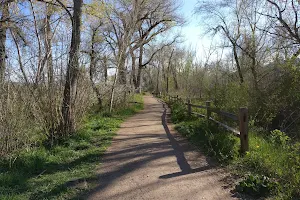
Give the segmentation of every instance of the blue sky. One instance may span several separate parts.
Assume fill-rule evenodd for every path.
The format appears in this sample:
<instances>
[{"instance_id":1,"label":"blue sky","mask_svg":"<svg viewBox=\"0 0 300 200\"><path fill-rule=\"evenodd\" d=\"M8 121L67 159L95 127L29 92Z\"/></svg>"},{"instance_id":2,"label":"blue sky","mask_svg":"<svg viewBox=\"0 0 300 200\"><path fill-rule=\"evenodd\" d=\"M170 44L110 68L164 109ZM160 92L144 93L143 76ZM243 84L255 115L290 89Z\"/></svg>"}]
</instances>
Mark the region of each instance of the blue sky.
<instances>
[{"instance_id":1,"label":"blue sky","mask_svg":"<svg viewBox=\"0 0 300 200\"><path fill-rule=\"evenodd\" d=\"M184 46L189 47L196 51L196 54L199 59L203 59L204 55L204 49L209 48L211 41L211 39L207 37L203 37L203 30L201 27L200 22L201 18L194 14L195 10L194 10L198 1L199 0L178 0L180 1L182 6L179 10L179 13L184 16L187 21L187 25L185 25L182 29L182 35L183 35L185 39Z\"/></svg>"}]
</instances>

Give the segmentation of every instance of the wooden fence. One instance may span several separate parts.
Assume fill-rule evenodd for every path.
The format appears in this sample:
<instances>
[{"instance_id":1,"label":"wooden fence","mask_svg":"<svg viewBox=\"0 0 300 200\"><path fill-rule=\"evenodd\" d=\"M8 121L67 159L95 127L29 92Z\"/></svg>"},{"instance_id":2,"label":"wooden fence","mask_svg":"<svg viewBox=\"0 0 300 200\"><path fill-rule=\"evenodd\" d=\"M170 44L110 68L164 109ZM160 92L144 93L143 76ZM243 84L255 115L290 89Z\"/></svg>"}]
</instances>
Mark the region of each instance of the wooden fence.
<instances>
[{"instance_id":1,"label":"wooden fence","mask_svg":"<svg viewBox=\"0 0 300 200\"><path fill-rule=\"evenodd\" d=\"M240 138L240 151L243 155L246 151L250 150L249 149L248 124L249 120L248 112L248 108L243 107L239 109L239 110L238 114L235 114L224 111L221 111L220 109L212 107L211 105L211 101L206 101L206 105L196 105L192 104L190 99L187 99L186 103L184 103L187 107L187 112L189 116L194 115L195 115L202 118L206 118L209 123L211 121L219 125L229 131L230 131L236 136ZM239 129L237 130L223 123L212 118L212 113L214 113L218 115L223 117L228 118L238 123L239 127ZM182 99L177 96L172 96L168 95L167 98L170 102L182 101L184 102ZM206 111L206 115L201 114L196 112L193 112L193 108L198 108L207 110Z\"/></svg>"}]
</instances>

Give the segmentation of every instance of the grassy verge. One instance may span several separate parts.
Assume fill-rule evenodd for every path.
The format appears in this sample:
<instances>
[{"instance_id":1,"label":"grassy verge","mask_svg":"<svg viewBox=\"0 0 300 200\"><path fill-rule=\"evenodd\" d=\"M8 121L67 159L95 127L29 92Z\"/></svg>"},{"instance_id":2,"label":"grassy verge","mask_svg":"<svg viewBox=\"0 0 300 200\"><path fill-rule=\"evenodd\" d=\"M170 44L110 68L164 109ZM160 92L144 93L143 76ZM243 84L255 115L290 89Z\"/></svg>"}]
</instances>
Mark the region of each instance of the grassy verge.
<instances>
[{"instance_id":1,"label":"grassy verge","mask_svg":"<svg viewBox=\"0 0 300 200\"><path fill-rule=\"evenodd\" d=\"M177 124L176 129L183 135L209 155L214 157L222 165L226 165L233 173L237 174L244 179L236 186L237 191L249 194L255 197L268 197L271 199L300 199L300 143L292 143L288 137L283 133L279 131L274 131L268 134L263 134L258 128L252 127L249 134L250 138L250 151L244 156L240 156L238 152L239 148L239 138L237 138L223 129L218 127L214 124L208 124L206 120L187 116L185 110L187 109L180 103L171 104L173 122Z\"/></svg>"},{"instance_id":2,"label":"grassy verge","mask_svg":"<svg viewBox=\"0 0 300 200\"><path fill-rule=\"evenodd\" d=\"M109 145L121 123L127 118L143 108L143 103L142 96L137 95L134 100L138 103L114 112L113 114L103 113L91 114L85 119L82 127L75 135L56 146L50 149L46 149L42 147L33 148L20 152L16 155L12 155L11 158L2 158L0 161L0 199L70 199L78 197L94 187L93 180L96 180L95 173L95 167L101 162L101 157Z\"/></svg>"}]
</instances>

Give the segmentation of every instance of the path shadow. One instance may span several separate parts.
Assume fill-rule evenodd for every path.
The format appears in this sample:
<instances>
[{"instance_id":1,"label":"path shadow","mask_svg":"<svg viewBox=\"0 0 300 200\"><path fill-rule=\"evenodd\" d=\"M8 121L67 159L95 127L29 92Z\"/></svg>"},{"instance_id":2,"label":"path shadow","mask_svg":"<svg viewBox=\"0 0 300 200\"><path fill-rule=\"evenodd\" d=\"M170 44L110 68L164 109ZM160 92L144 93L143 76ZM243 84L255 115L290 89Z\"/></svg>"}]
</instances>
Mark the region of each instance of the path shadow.
<instances>
[{"instance_id":1,"label":"path shadow","mask_svg":"<svg viewBox=\"0 0 300 200\"><path fill-rule=\"evenodd\" d=\"M165 104L163 104L164 111L162 117L161 115L162 123L162 124L167 135L168 139L169 139L173 149L174 149L174 153L176 157L177 161L177 163L182 171L184 173L188 173L192 170L186 159L184 155L184 153L180 146L170 132L169 128L168 127L166 119L166 115L167 109Z\"/></svg>"},{"instance_id":2,"label":"path shadow","mask_svg":"<svg viewBox=\"0 0 300 200\"><path fill-rule=\"evenodd\" d=\"M182 171L178 172L177 172L160 176L159 178L164 179L172 178L176 177L190 174L204 171L209 170L217 166L216 165L216 164L209 159L206 159L208 165L203 166L193 169L192 169L187 160L185 157L184 153L185 151L179 143L174 137L171 133L168 126L169 118L167 115L167 105L163 102L161 102L163 106L164 109L163 114L161 117L162 121L162 124L169 140L174 150L177 161L177 163Z\"/></svg>"},{"instance_id":3,"label":"path shadow","mask_svg":"<svg viewBox=\"0 0 300 200\"><path fill-rule=\"evenodd\" d=\"M166 157L176 157L176 161L181 171L172 173L157 177L159 179L167 179L208 170L214 167L213 165L204 166L194 169L191 168L184 154L184 151L181 146L171 133L167 123L167 109L165 104L154 105L146 106L148 109L138 113L142 115L152 113L161 115L161 122L165 132L158 133L140 134L137 135L133 134L124 135L124 138L115 138L114 141L118 143L132 140L141 139L154 138L156 142L151 142L143 144L133 145L127 148L105 153L102 162L107 164L100 167L102 172L99 173L96 178L93 178L89 180L76 180L69 183L64 183L70 185L86 182L96 185L88 191L84 191L77 195L74 199L87 199L96 194L100 194L105 189L118 180L130 173L141 168L151 162ZM120 165L114 166L116 161L120 162L125 161ZM148 186L142 185L134 189L141 189ZM163 111L162 115L158 108ZM165 140L166 135L169 141ZM139 128L139 125L135 126Z\"/></svg>"}]
</instances>

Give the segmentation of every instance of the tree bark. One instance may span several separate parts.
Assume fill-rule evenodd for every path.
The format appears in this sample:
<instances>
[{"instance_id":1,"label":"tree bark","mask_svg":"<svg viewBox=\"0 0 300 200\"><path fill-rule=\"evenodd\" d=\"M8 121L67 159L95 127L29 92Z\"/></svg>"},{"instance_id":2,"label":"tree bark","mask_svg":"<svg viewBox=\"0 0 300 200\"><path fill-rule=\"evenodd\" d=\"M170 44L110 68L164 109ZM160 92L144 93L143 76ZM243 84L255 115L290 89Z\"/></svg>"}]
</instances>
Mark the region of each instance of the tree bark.
<instances>
[{"instance_id":1,"label":"tree bark","mask_svg":"<svg viewBox=\"0 0 300 200\"><path fill-rule=\"evenodd\" d=\"M2 15L0 19L0 84L3 83L5 74L6 66L6 44L5 46L6 41L7 33L6 35L7 29L7 20L9 16L9 7L8 3L3 3L0 10L1 10Z\"/></svg>"},{"instance_id":2,"label":"tree bark","mask_svg":"<svg viewBox=\"0 0 300 200\"><path fill-rule=\"evenodd\" d=\"M53 35L52 34L50 22L52 13L51 11L51 7L50 5L46 5L45 30L44 41L44 42L46 54L42 64L42 66L44 66L44 62L46 62L47 72L48 92L48 96L49 114L49 122L48 126L50 135L51 145L52 146L54 142L55 136L56 123L56 106L55 102L56 102L54 83L54 71L53 66L52 45L52 39Z\"/></svg>"},{"instance_id":3,"label":"tree bark","mask_svg":"<svg viewBox=\"0 0 300 200\"><path fill-rule=\"evenodd\" d=\"M130 51L132 62L132 79L134 87L136 88L137 83L136 74L136 58L133 51Z\"/></svg>"},{"instance_id":4,"label":"tree bark","mask_svg":"<svg viewBox=\"0 0 300 200\"><path fill-rule=\"evenodd\" d=\"M160 70L160 66L158 65L157 71L158 69L157 74L156 87L156 93L159 93L159 82Z\"/></svg>"},{"instance_id":5,"label":"tree bark","mask_svg":"<svg viewBox=\"0 0 300 200\"><path fill-rule=\"evenodd\" d=\"M110 104L110 109L109 107L110 114L112 112L113 108L114 96L116 83L117 83L118 76L119 72L118 74L118 68L115 70L117 70L115 74L113 84L111 89Z\"/></svg>"},{"instance_id":6,"label":"tree bark","mask_svg":"<svg viewBox=\"0 0 300 200\"><path fill-rule=\"evenodd\" d=\"M95 39L97 31L95 30L93 30L92 39L92 45L91 43L92 48L90 54L90 69L89 71L91 84L93 89L96 94L96 95L98 102L99 109L102 109L102 97L99 90L96 85L94 81L94 76L96 68L96 63L97 63L96 59L95 44Z\"/></svg>"},{"instance_id":7,"label":"tree bark","mask_svg":"<svg viewBox=\"0 0 300 200\"><path fill-rule=\"evenodd\" d=\"M140 49L139 56L139 64L137 76L136 81L135 89L138 89L140 87L141 81L141 77L143 66L143 49L144 51L143 46L144 45L140 46L139 51Z\"/></svg>"},{"instance_id":8,"label":"tree bark","mask_svg":"<svg viewBox=\"0 0 300 200\"><path fill-rule=\"evenodd\" d=\"M104 67L104 76L105 84L107 84L108 78L108 69L107 62L107 58L108 57L104 56L104 61L103 59L104 65L103 63Z\"/></svg>"},{"instance_id":9,"label":"tree bark","mask_svg":"<svg viewBox=\"0 0 300 200\"><path fill-rule=\"evenodd\" d=\"M233 51L234 57L236 64L236 66L237 68L240 81L240 84L243 84L244 80L243 75L242 73L240 64L237 52L236 46L235 44L231 44L233 45Z\"/></svg>"},{"instance_id":10,"label":"tree bark","mask_svg":"<svg viewBox=\"0 0 300 200\"><path fill-rule=\"evenodd\" d=\"M60 131L61 131L63 135L67 135L75 131L75 120L74 116L75 104L75 97L77 84L79 65L79 61L78 63L79 58L80 36L81 21L82 9L82 4L83 0L73 0L74 6L74 10L72 20L72 32L71 45L69 55L69 61L67 66L66 79L64 90L62 108L62 119Z\"/></svg>"},{"instance_id":11,"label":"tree bark","mask_svg":"<svg viewBox=\"0 0 300 200\"><path fill-rule=\"evenodd\" d=\"M176 70L174 66L172 66L173 79L175 88L175 90L178 90L179 88L177 78Z\"/></svg>"},{"instance_id":12,"label":"tree bark","mask_svg":"<svg viewBox=\"0 0 300 200\"><path fill-rule=\"evenodd\" d=\"M169 58L169 60L167 69L166 84L166 92L168 95L169 91L169 76L170 70L171 60L173 55L174 49L173 49Z\"/></svg>"},{"instance_id":13,"label":"tree bark","mask_svg":"<svg viewBox=\"0 0 300 200\"><path fill-rule=\"evenodd\" d=\"M257 65L256 54L256 49L257 49L256 45L255 30L252 30L252 36L250 46L251 64L250 66L253 77L253 81L255 90L257 92L259 91L258 82L257 72L256 69Z\"/></svg>"},{"instance_id":14,"label":"tree bark","mask_svg":"<svg viewBox=\"0 0 300 200\"><path fill-rule=\"evenodd\" d=\"M47 5L46 10L45 26L45 42L46 50L47 62L48 76L48 80L49 88L51 88L53 87L54 79L53 60L52 53L52 35L50 23L51 13L49 6L50 5Z\"/></svg>"},{"instance_id":15,"label":"tree bark","mask_svg":"<svg viewBox=\"0 0 300 200\"><path fill-rule=\"evenodd\" d=\"M127 82L126 77L126 70L125 66L126 58L126 51L125 49L121 49L119 53L118 70L118 78L119 76L118 80L120 84L125 85L126 85Z\"/></svg>"},{"instance_id":16,"label":"tree bark","mask_svg":"<svg viewBox=\"0 0 300 200\"><path fill-rule=\"evenodd\" d=\"M256 67L256 60L255 56L251 58L251 66L250 66L253 78L253 82L256 93L257 92L259 91L258 82Z\"/></svg>"}]
</instances>

